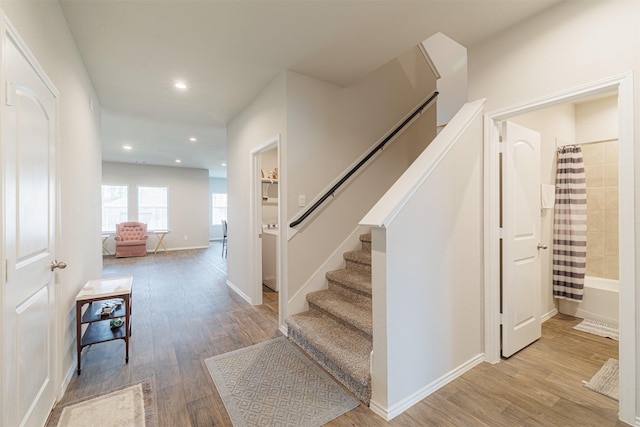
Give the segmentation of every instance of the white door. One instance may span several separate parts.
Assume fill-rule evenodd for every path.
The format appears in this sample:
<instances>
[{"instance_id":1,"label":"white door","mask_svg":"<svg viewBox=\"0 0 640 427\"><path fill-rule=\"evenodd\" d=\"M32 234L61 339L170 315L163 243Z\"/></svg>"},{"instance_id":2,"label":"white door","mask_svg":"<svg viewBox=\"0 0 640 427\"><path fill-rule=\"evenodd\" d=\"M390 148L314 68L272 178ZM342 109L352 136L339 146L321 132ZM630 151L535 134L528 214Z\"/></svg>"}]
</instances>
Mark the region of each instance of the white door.
<instances>
[{"instance_id":1,"label":"white door","mask_svg":"<svg viewBox=\"0 0 640 427\"><path fill-rule=\"evenodd\" d=\"M541 271L538 245L540 238L540 134L536 132L510 122L506 122L503 131L502 178L502 329L502 356L508 357L540 338L541 332L540 300L541 296Z\"/></svg>"},{"instance_id":2,"label":"white door","mask_svg":"<svg viewBox=\"0 0 640 427\"><path fill-rule=\"evenodd\" d=\"M4 226L2 238L5 274L1 281L3 286L2 321L2 373L3 377L2 404L2 426L40 426L44 424L53 405L55 396L53 376L55 347L54 330L55 309L54 274L50 266L55 257L55 160L56 109L55 90L39 67L6 24L2 21L4 56L2 84L6 89L6 95L2 102L2 190L4 197L1 203Z\"/></svg>"}]
</instances>

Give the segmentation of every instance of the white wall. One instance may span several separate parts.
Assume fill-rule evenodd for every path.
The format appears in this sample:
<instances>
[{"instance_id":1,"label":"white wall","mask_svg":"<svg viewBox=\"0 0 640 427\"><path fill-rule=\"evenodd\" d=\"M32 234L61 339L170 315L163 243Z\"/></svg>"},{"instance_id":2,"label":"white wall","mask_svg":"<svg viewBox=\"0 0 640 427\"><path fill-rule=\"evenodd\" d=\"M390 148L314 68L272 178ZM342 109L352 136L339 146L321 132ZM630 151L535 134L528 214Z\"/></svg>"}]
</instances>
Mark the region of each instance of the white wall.
<instances>
[{"instance_id":1,"label":"white wall","mask_svg":"<svg viewBox=\"0 0 640 427\"><path fill-rule=\"evenodd\" d=\"M438 32L422 42L423 47L424 47L437 70L440 77L437 82L437 88L440 94L437 107L437 122L438 126L446 125L449 121L467 101L468 84L467 67L467 48L461 45L452 39L442 33Z\"/></svg>"},{"instance_id":2,"label":"white wall","mask_svg":"<svg viewBox=\"0 0 640 427\"><path fill-rule=\"evenodd\" d=\"M640 85L638 81L640 70L640 4L636 1L613 0L609 1L573 1L563 2L525 22L479 45L469 48L469 91L471 99L486 97L490 110L512 107L521 103L564 91L625 73L634 72L634 106L640 105ZM634 332L634 342L621 343L621 365L623 355L631 361L633 353L640 354L640 317L628 312L628 324L621 324L621 335L626 330ZM640 415L640 361L636 358L634 370L636 374L631 381L623 379L621 395L635 393L635 415L630 414L630 405L625 406L623 416L627 422ZM625 306L635 311L640 306L638 282L620 285L630 287L629 292L637 296L635 301L621 301L621 323L623 319ZM637 172L640 164L639 152L636 148L634 161L636 173L633 185L636 200L640 200L640 176ZM634 120L634 147L640 146L640 115L636 113ZM636 231L640 232L640 217L637 206L634 213ZM635 255L636 271L640 266L637 251ZM640 246L640 236L635 234L636 247Z\"/></svg>"},{"instance_id":3,"label":"white wall","mask_svg":"<svg viewBox=\"0 0 640 427\"><path fill-rule=\"evenodd\" d=\"M393 417L481 361L484 348L483 297L483 145L482 101L467 105L449 124L366 216L361 223L377 226L372 229L373 340L372 389L371 407L386 418Z\"/></svg>"},{"instance_id":4,"label":"white wall","mask_svg":"<svg viewBox=\"0 0 640 427\"><path fill-rule=\"evenodd\" d=\"M614 140L618 139L619 132L618 125L618 113L617 96L610 96L587 102L575 104L575 113L576 143Z\"/></svg>"},{"instance_id":5,"label":"white wall","mask_svg":"<svg viewBox=\"0 0 640 427\"><path fill-rule=\"evenodd\" d=\"M209 197L210 199L208 171L204 169L199 169L119 163L113 162L104 162L102 169L102 183L106 185L127 185L129 194L129 221L137 221L137 186L168 187L169 232L163 241L169 250L175 250L191 248L205 248L209 246ZM147 251L153 251L158 241L154 235L150 235L147 244ZM114 239L109 239L108 250L114 254L115 244Z\"/></svg>"},{"instance_id":6,"label":"white wall","mask_svg":"<svg viewBox=\"0 0 640 427\"><path fill-rule=\"evenodd\" d=\"M250 256L252 252L253 233L258 231L251 229L251 188L252 164L251 151L280 134L281 146L285 154L287 145L285 102L285 72L277 78L241 113L228 125L227 132L228 137L227 146L228 159L227 164L228 212L228 245L227 278L229 283L247 299L252 300L257 297L252 281L262 273L256 271ZM280 176L287 177L286 165L281 164ZM280 179L281 196L286 185L286 179ZM281 199L282 209L286 209L286 203Z\"/></svg>"},{"instance_id":7,"label":"white wall","mask_svg":"<svg viewBox=\"0 0 640 427\"><path fill-rule=\"evenodd\" d=\"M348 88L341 88L294 73L287 73L287 128L288 142L286 179L288 187L288 223L301 213L350 166L398 123L406 115L435 90L435 79L419 49L415 47L382 66ZM324 205L319 214L310 217L298 228L299 232L288 241L288 264L295 267L287 271L290 315L302 308L296 301L303 300L307 290L302 291L303 287L334 251L358 226L358 222L435 136L435 123L436 107L425 110L421 118L391 144L362 171L360 175L336 193L336 197ZM306 195L307 207L298 207L298 195Z\"/></svg>"},{"instance_id":8,"label":"white wall","mask_svg":"<svg viewBox=\"0 0 640 427\"><path fill-rule=\"evenodd\" d=\"M57 274L57 320L60 333L60 352L58 380L70 379L75 369L76 348L75 343L75 296L87 280L102 276L102 264L100 234L101 224L100 220L101 202L100 198L101 170L100 106L83 64L57 2L1 1L0 6L59 91L58 118L59 140L58 148L59 208L60 215L59 236L56 255L59 260L67 262L68 267ZM89 108L93 100L93 111Z\"/></svg>"},{"instance_id":9,"label":"white wall","mask_svg":"<svg viewBox=\"0 0 640 427\"><path fill-rule=\"evenodd\" d=\"M227 180L222 178L209 178L209 198L210 202L209 209L209 240L218 240L222 239L223 235L222 228L222 224L213 224L211 216L212 211L211 196L212 193L223 194L227 194Z\"/></svg>"}]
</instances>

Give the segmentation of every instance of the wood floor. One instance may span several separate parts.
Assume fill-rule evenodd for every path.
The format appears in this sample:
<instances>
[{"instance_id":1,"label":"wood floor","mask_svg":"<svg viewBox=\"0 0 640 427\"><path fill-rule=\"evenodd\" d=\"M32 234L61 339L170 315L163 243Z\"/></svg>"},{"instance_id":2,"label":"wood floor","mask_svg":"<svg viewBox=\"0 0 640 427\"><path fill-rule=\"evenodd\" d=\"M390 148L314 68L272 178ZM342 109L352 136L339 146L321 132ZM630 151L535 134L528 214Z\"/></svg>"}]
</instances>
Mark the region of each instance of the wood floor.
<instances>
[{"instance_id":1,"label":"wood floor","mask_svg":"<svg viewBox=\"0 0 640 427\"><path fill-rule=\"evenodd\" d=\"M158 406L159 426L231 426L230 420L204 362L206 358L281 336L277 326L277 294L265 288L263 306L251 306L226 286L226 261L220 256L221 246L215 242L210 249L178 251L139 258L104 258L104 276L134 275L130 363L124 362L124 341L117 341L94 345L84 350L82 374L73 378L63 398L65 403L105 392L148 378L153 380ZM618 402L587 389L582 382L591 378L609 357L618 358L617 342L570 329L580 320L560 314L543 324L543 335L540 340L508 359L494 365L483 363L428 397L388 423L362 405L328 424L333 426L625 426L618 419Z\"/></svg>"}]
</instances>

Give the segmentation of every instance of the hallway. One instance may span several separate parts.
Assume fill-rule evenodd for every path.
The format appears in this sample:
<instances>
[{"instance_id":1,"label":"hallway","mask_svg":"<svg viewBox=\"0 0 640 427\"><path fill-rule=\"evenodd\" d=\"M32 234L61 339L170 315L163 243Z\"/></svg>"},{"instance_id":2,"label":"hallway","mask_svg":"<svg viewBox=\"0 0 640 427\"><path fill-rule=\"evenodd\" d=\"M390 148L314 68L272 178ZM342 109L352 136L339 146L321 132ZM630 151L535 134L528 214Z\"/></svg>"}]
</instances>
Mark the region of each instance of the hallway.
<instances>
[{"instance_id":1,"label":"hallway","mask_svg":"<svg viewBox=\"0 0 640 427\"><path fill-rule=\"evenodd\" d=\"M138 258L104 258L104 277L133 275L132 331L130 361L124 364L124 341L118 341L94 345L84 351L82 375L73 377L63 400L70 401L101 393L148 378L155 384L159 426L228 426L231 422L204 364L206 358L281 336L277 326L277 313L272 307L277 307L277 294L265 295L265 305L251 306L226 286L226 265L216 241L209 249L178 251ZM584 388L581 380L588 380L609 357L617 358L618 342L572 330L578 320L567 316L557 316L543 324L543 334L540 340L507 360L495 365L483 363L428 397L388 423L362 405L328 424L332 426L419 426L432 425L455 426L502 426L525 425L554 426L624 426L617 419L617 402Z\"/></svg>"}]
</instances>

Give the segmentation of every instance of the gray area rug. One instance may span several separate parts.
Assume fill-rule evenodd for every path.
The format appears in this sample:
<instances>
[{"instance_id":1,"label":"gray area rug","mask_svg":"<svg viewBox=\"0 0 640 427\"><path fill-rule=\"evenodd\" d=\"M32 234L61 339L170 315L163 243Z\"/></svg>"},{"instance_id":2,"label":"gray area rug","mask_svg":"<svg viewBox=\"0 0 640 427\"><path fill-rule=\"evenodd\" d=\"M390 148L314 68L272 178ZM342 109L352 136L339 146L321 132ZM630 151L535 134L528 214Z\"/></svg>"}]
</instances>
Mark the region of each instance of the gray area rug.
<instances>
[{"instance_id":1,"label":"gray area rug","mask_svg":"<svg viewBox=\"0 0 640 427\"><path fill-rule=\"evenodd\" d=\"M157 411L154 391L151 380L145 380L137 384L121 388L105 394L88 397L80 400L64 404L59 403L53 410L46 426L69 427L85 427L89 426L112 427L153 427L157 426Z\"/></svg>"},{"instance_id":2,"label":"gray area rug","mask_svg":"<svg viewBox=\"0 0 640 427\"><path fill-rule=\"evenodd\" d=\"M591 380L585 384L586 387L592 390L616 400L619 400L619 363L617 359L610 358L597 373L593 376Z\"/></svg>"},{"instance_id":3,"label":"gray area rug","mask_svg":"<svg viewBox=\"0 0 640 427\"><path fill-rule=\"evenodd\" d=\"M619 341L619 331L618 327L614 325L610 325L606 323L585 319L580 323L572 328L578 330L585 332Z\"/></svg>"},{"instance_id":4,"label":"gray area rug","mask_svg":"<svg viewBox=\"0 0 640 427\"><path fill-rule=\"evenodd\" d=\"M358 406L359 402L345 391L327 374L305 356L283 336L266 342L206 359L205 363L213 379L234 426L320 426Z\"/></svg>"}]
</instances>

